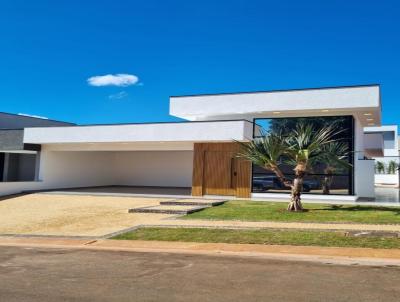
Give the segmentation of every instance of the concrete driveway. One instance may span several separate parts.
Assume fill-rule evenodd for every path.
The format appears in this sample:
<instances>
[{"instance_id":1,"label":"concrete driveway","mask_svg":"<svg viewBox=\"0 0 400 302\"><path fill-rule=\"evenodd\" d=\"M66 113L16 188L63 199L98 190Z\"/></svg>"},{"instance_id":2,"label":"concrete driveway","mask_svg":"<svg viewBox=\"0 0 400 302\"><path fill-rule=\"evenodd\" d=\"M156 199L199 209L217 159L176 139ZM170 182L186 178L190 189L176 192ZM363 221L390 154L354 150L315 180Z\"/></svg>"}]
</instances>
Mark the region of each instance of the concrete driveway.
<instances>
[{"instance_id":1,"label":"concrete driveway","mask_svg":"<svg viewBox=\"0 0 400 302\"><path fill-rule=\"evenodd\" d=\"M170 200L166 198L122 197L100 196L66 195L42 194L37 193L6 199L0 201L0 235L8 234L33 235L76 236L102 236L145 223L156 224L159 220L175 216L174 215L158 214L150 214L128 213L128 209L138 207L151 206L158 205L160 201Z\"/></svg>"}]
</instances>

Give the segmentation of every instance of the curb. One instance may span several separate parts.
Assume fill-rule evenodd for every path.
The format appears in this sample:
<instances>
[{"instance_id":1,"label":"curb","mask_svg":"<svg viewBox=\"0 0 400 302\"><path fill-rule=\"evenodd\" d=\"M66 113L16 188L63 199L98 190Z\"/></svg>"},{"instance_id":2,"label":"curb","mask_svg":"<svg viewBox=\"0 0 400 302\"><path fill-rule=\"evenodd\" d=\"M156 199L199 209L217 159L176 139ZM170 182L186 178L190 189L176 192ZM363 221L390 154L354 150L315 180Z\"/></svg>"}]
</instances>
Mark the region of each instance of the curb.
<instances>
[{"instance_id":1,"label":"curb","mask_svg":"<svg viewBox=\"0 0 400 302\"><path fill-rule=\"evenodd\" d=\"M298 261L337 265L352 265L393 267L400 268L400 249L391 250L363 248L345 248L305 246L266 245L246 244L204 243L182 242L146 241L113 240L105 239L68 239L64 238L14 237L4 237L0 239L0 247L20 247L62 249L121 252L162 253L185 254L207 256L220 256L257 258L286 261Z\"/></svg>"}]
</instances>

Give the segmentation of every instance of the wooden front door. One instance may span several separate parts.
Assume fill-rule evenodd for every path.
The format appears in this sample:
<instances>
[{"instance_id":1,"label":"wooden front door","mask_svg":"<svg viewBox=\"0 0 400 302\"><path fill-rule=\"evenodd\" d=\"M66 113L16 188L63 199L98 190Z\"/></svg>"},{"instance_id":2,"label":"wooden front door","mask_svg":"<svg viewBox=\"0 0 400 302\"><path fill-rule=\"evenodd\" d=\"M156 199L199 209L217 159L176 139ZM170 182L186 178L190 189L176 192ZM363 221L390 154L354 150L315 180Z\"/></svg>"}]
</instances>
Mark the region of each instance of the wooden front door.
<instances>
[{"instance_id":1,"label":"wooden front door","mask_svg":"<svg viewBox=\"0 0 400 302\"><path fill-rule=\"evenodd\" d=\"M236 169L236 157L234 152L218 151L205 151L204 158L204 171L203 188L204 194L209 195L236 195L236 178L237 174Z\"/></svg>"},{"instance_id":2,"label":"wooden front door","mask_svg":"<svg viewBox=\"0 0 400 302\"><path fill-rule=\"evenodd\" d=\"M192 196L215 195L225 195L250 198L251 190L251 163L237 157L240 146L236 143L196 143L194 146L193 171L192 184Z\"/></svg>"}]
</instances>

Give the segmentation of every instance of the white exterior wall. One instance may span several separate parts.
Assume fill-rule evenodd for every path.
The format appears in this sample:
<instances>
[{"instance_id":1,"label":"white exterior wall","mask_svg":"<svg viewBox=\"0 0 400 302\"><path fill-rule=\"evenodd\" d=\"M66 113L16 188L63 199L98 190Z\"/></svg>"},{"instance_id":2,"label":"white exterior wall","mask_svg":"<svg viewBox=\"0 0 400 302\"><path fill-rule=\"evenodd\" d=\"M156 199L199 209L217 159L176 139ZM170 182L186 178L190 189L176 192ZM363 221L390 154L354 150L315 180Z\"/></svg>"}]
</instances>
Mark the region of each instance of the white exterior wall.
<instances>
[{"instance_id":1,"label":"white exterior wall","mask_svg":"<svg viewBox=\"0 0 400 302\"><path fill-rule=\"evenodd\" d=\"M41 153L41 163L39 173L39 179L42 183L42 187L47 189L52 188L79 187L108 185L113 182L113 174L112 169L113 154L108 152L59 152L45 151Z\"/></svg>"},{"instance_id":2,"label":"white exterior wall","mask_svg":"<svg viewBox=\"0 0 400 302\"><path fill-rule=\"evenodd\" d=\"M375 184L397 186L399 185L399 175L397 174L375 174Z\"/></svg>"},{"instance_id":3,"label":"white exterior wall","mask_svg":"<svg viewBox=\"0 0 400 302\"><path fill-rule=\"evenodd\" d=\"M399 186L399 175L397 170L395 173L396 174L375 174L375 184L378 185L384 185ZM386 173L387 173L387 169L390 161L394 161L398 163L399 163L399 159L396 155L396 157L392 156L394 157L378 157L374 158L375 162L379 161L384 163L385 165Z\"/></svg>"},{"instance_id":4,"label":"white exterior wall","mask_svg":"<svg viewBox=\"0 0 400 302\"><path fill-rule=\"evenodd\" d=\"M354 157L354 168L353 166L354 174L354 194L358 196L363 189L362 186L363 181L359 178L362 178L363 176L360 172L359 168L360 164L360 159L363 159L364 156L363 149L364 151L363 133L362 131L362 137L361 134L362 128L359 122L360 121L355 120L354 123L354 152L355 150Z\"/></svg>"},{"instance_id":5,"label":"white exterior wall","mask_svg":"<svg viewBox=\"0 0 400 302\"><path fill-rule=\"evenodd\" d=\"M134 152L115 152L114 157L114 164L115 184L122 185L151 186L191 187L192 183L193 155L193 151L136 151Z\"/></svg>"},{"instance_id":6,"label":"white exterior wall","mask_svg":"<svg viewBox=\"0 0 400 302\"><path fill-rule=\"evenodd\" d=\"M361 160L363 161L358 161L355 180L356 184L356 192L357 197L375 198L374 175L374 160Z\"/></svg>"},{"instance_id":7,"label":"white exterior wall","mask_svg":"<svg viewBox=\"0 0 400 302\"><path fill-rule=\"evenodd\" d=\"M360 122L355 118L354 131L355 135L354 142L354 147L355 151L354 158L354 193L359 197L371 198L375 197L374 184L374 160L364 160L364 131L362 126Z\"/></svg>"}]
</instances>

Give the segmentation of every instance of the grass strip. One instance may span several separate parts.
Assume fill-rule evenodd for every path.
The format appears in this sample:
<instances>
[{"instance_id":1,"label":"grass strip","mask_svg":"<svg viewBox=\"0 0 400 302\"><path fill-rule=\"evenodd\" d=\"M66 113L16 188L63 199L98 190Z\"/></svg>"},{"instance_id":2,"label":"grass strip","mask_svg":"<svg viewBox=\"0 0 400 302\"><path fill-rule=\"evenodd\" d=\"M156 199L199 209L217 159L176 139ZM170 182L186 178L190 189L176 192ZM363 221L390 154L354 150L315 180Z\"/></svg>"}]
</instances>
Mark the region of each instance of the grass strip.
<instances>
[{"instance_id":1,"label":"grass strip","mask_svg":"<svg viewBox=\"0 0 400 302\"><path fill-rule=\"evenodd\" d=\"M289 245L302 246L344 247L382 248L387 249L400 248L400 238L371 236L365 237L355 237L346 235L346 232L330 231L280 230L267 229L247 230L218 229L196 228L154 228L143 228L115 236L111 239L125 240L173 241L188 242L222 243L245 244Z\"/></svg>"},{"instance_id":2,"label":"grass strip","mask_svg":"<svg viewBox=\"0 0 400 302\"><path fill-rule=\"evenodd\" d=\"M183 219L227 220L254 221L302 222L331 223L354 223L377 224L400 224L400 207L385 207L352 205L339 205L317 204L304 204L306 211L300 213L286 211L287 203L244 201L230 201L222 205L210 208L183 217Z\"/></svg>"}]
</instances>

